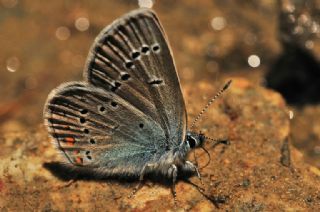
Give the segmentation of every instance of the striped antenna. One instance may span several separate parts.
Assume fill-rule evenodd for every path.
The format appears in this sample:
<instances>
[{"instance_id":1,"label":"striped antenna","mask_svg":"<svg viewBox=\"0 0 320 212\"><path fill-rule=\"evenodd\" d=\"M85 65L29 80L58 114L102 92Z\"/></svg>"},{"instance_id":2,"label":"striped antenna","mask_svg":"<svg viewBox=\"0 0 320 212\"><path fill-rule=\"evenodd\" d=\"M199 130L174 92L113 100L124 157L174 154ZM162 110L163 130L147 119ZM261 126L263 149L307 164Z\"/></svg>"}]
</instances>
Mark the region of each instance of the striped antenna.
<instances>
[{"instance_id":1,"label":"striped antenna","mask_svg":"<svg viewBox=\"0 0 320 212\"><path fill-rule=\"evenodd\" d=\"M207 110L214 101L229 87L232 81L233 80L229 80L219 92L212 98L210 100L207 104L194 120L191 125L190 129L194 129L193 128L196 123L202 116Z\"/></svg>"}]
</instances>

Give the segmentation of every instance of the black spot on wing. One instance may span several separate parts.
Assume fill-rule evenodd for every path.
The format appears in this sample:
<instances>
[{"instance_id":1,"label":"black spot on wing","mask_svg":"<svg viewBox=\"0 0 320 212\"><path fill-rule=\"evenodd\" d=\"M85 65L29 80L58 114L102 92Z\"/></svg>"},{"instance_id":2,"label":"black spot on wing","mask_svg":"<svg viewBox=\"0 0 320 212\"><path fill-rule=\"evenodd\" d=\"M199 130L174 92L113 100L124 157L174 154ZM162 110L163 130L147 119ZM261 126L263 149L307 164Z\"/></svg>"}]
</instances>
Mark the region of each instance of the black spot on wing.
<instances>
[{"instance_id":1,"label":"black spot on wing","mask_svg":"<svg viewBox=\"0 0 320 212\"><path fill-rule=\"evenodd\" d=\"M163 80L159 79L154 79L156 80L152 80L148 82L148 84L153 85L159 85L163 83Z\"/></svg>"}]
</instances>

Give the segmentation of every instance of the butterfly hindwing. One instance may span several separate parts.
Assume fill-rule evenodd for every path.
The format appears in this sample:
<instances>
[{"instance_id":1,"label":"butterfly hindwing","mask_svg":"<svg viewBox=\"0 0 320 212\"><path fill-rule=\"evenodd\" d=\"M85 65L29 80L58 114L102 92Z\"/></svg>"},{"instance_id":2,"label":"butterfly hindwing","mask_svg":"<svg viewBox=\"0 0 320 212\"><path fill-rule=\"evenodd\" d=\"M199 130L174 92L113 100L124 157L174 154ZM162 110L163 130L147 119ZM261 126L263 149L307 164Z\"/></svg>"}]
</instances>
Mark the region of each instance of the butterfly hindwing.
<instances>
[{"instance_id":1,"label":"butterfly hindwing","mask_svg":"<svg viewBox=\"0 0 320 212\"><path fill-rule=\"evenodd\" d=\"M96 167L114 167L114 163L122 161L118 159L122 157L125 161L131 162L130 157L137 155L146 154L153 151L157 148L154 144L152 139L164 137L161 126L149 117L126 101L114 94L81 82L72 82L63 84L53 91L49 96L45 113L45 119L51 135L55 140L58 148L63 152L69 161L74 164L91 166ZM144 123L142 127L141 123ZM148 159L144 157L144 160Z\"/></svg>"}]
</instances>

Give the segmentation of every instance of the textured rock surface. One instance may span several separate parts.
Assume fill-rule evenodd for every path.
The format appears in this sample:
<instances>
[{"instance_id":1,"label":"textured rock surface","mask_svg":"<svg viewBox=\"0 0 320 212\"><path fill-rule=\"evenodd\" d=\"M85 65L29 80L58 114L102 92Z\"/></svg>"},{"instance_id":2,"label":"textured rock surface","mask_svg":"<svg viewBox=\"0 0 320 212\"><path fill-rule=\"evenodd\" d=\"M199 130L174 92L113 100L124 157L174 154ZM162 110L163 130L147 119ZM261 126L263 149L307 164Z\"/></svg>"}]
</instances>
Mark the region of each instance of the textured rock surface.
<instances>
[{"instance_id":1,"label":"textured rock surface","mask_svg":"<svg viewBox=\"0 0 320 212\"><path fill-rule=\"evenodd\" d=\"M209 110L203 119L197 123L197 129L202 131L212 138L229 138L230 145L213 148L209 141L205 144L211 156L211 163L200 171L203 178L206 197L188 183L181 181L177 184L178 210L209 211L213 210L256 211L314 211L320 208L320 170L304 163L302 159L302 154L290 145L290 127L288 111L285 103L279 94L254 85L242 78L234 78L232 86ZM43 167L44 163L50 163L60 161L59 156L49 141L47 133L42 125L37 128L29 129L19 126L15 121L9 121L1 129L17 129L17 131L4 130L0 138L0 210L5 211L29 211L33 210L42 211L70 210L87 211L97 210L106 211L154 211L174 210L173 199L170 192L170 188L155 182L147 182L133 199L127 198L136 183L121 182L106 180L99 181L85 180L80 180L67 186L66 182L57 178L47 169ZM203 106L223 83L202 81L195 84L184 84L183 89L190 120L196 116ZM198 150L197 157L200 167L206 164L208 157L203 151ZM196 177L191 177L190 181L196 184L201 185ZM220 209L215 207L213 199Z\"/></svg>"},{"instance_id":2,"label":"textured rock surface","mask_svg":"<svg viewBox=\"0 0 320 212\"><path fill-rule=\"evenodd\" d=\"M197 124L197 130L201 130L213 138L230 138L231 145L212 148L209 142L205 145L211 154L211 164L201 171L206 190L204 194L218 202L221 210L248 211L275 211L282 210L315 211L319 209L320 152L319 141L320 137L319 106L315 105L302 108L290 108L294 113L294 117L289 124L288 111L281 97L275 93L255 86L264 81L263 76L283 50L279 41L278 1L233 1L191 0L185 1L169 0L155 1L154 9L158 14L170 40L181 80L191 122L222 83L221 78L229 79L225 75L242 76L248 80L238 79L219 101L212 106L202 121ZM173 210L173 201L169 188L156 183L148 183L137 195L135 199L127 199L135 184L123 182L81 180L67 187L58 188L67 183L53 175L65 175L63 171L50 172L42 166L46 164L61 160L50 143L46 131L41 124L43 105L48 93L61 82L82 79L82 69L91 43L102 28L121 15L137 7L137 1L127 0L55 1L45 4L38 0L27 1L1 0L0 5L1 48L0 55L1 70L0 82L0 211L42 211L67 210L71 211L156 210L166 209ZM215 206L194 187L182 181L176 185L180 209L197 211L216 210ZM306 46L315 56L319 55L320 43L318 38L314 37L306 42ZM75 22L80 17L86 17L90 22L89 30L83 32L76 29ZM261 65L256 68L249 67L247 60L254 53L261 58ZM61 27L65 27L71 32L67 40L59 40L55 32ZM217 17L226 21L223 30L213 30L212 20ZM200 149L197 153L200 166L204 166L208 158ZM305 156L291 146L291 142L305 150ZM316 10L319 0L311 1L307 6ZM190 178L193 183L200 184L197 178ZM306 24L304 15L299 20ZM315 167L306 164L304 160L312 163ZM294 1L300 5L307 1ZM297 63L289 63L295 68ZM298 65L301 58L297 58Z\"/></svg>"}]
</instances>

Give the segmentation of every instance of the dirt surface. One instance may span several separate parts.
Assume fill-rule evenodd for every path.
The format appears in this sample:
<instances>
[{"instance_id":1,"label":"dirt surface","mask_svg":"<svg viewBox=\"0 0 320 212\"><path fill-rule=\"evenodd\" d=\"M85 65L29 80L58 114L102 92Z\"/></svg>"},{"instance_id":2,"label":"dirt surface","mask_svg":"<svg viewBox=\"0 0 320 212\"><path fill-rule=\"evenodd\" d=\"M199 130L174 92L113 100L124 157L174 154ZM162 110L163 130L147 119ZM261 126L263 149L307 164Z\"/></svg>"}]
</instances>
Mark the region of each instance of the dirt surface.
<instances>
[{"instance_id":1,"label":"dirt surface","mask_svg":"<svg viewBox=\"0 0 320 212\"><path fill-rule=\"evenodd\" d=\"M85 179L68 175L67 171L59 169L56 163L62 160L51 144L47 132L42 123L42 111L45 100L49 92L62 82L82 79L82 69L91 43L102 28L123 14L137 7L137 1L120 0L100 1L56 1L45 4L41 1L1 0L0 5L0 44L2 48L0 52L0 99L0 211L161 211L165 210L216 211L316 211L320 209L320 149L319 145L320 133L319 105L306 105L302 107L288 106L279 93L264 88L264 75L284 51L279 40L278 16L279 12L277 1L198 1L194 0L186 1L166 0L156 1L153 9L157 12L170 40L173 50L186 103L189 121L193 120L207 102L228 79L233 79L232 86L208 111L196 128L212 138L227 138L231 144L214 147L208 140L205 147L211 154L211 163L201 170L203 186L196 177L189 178L191 182L204 188L202 194L196 187L181 179L177 185L178 207L174 207L170 187L157 181L148 181L132 200L127 198L136 184L135 182ZM90 24L88 30L80 31L74 23L80 18L86 18ZM261 65L255 68L249 66L247 61L250 55L258 55L261 60ZM196 151L200 168L208 162L208 156L201 150ZM224 28L217 30L212 27L212 21L218 17L224 19ZM320 47L318 38L312 38L312 47L310 54L316 55ZM68 184L70 179L76 179L76 182ZM195 161L192 153L189 160ZM61 26L66 34L61 33Z\"/></svg>"}]
</instances>

